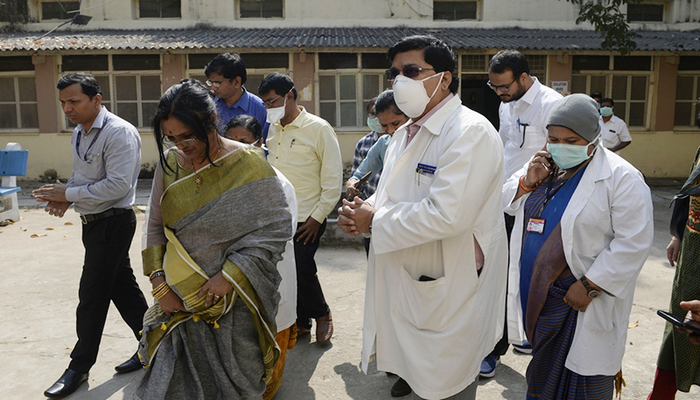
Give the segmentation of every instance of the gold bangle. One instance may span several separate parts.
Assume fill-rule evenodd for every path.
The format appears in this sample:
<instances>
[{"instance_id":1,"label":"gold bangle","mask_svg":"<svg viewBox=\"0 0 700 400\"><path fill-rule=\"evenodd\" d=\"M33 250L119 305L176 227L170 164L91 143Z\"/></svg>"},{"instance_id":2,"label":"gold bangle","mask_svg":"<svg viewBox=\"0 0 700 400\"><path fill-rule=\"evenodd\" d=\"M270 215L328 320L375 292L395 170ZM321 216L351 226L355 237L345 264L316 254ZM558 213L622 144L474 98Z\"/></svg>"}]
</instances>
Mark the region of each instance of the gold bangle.
<instances>
[{"instance_id":1,"label":"gold bangle","mask_svg":"<svg viewBox=\"0 0 700 400\"><path fill-rule=\"evenodd\" d=\"M170 287L167 287L164 291L153 296L158 300L162 298L169 292L170 292Z\"/></svg>"},{"instance_id":2,"label":"gold bangle","mask_svg":"<svg viewBox=\"0 0 700 400\"><path fill-rule=\"evenodd\" d=\"M167 284L164 286L161 284L158 288L153 290L152 293L154 296L166 291L169 289L169 285L168 287Z\"/></svg>"},{"instance_id":3,"label":"gold bangle","mask_svg":"<svg viewBox=\"0 0 700 400\"><path fill-rule=\"evenodd\" d=\"M167 286L160 286L152 291L152 295L157 296L155 295L161 294L165 292L170 288L166 285Z\"/></svg>"},{"instance_id":4,"label":"gold bangle","mask_svg":"<svg viewBox=\"0 0 700 400\"><path fill-rule=\"evenodd\" d=\"M157 301L158 300L162 299L170 290L170 286L168 286L161 292L157 293L152 297L155 297Z\"/></svg>"},{"instance_id":5,"label":"gold bangle","mask_svg":"<svg viewBox=\"0 0 700 400\"><path fill-rule=\"evenodd\" d=\"M166 293L170 289L167 283L167 282L164 281L155 288L151 292L154 297L158 298L157 295Z\"/></svg>"},{"instance_id":6,"label":"gold bangle","mask_svg":"<svg viewBox=\"0 0 700 400\"><path fill-rule=\"evenodd\" d=\"M160 299L163 297L170 291L170 287L168 286L165 287L165 288L153 294L156 299Z\"/></svg>"}]
</instances>

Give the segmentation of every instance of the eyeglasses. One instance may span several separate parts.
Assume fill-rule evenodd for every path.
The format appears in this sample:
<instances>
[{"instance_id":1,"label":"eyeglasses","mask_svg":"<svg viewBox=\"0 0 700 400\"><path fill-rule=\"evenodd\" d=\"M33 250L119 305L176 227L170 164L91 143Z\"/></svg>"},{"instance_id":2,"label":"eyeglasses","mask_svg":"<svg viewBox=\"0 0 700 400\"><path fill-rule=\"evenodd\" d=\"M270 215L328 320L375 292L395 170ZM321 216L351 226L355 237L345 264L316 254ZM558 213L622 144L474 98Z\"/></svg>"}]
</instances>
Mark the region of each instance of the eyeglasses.
<instances>
[{"instance_id":1,"label":"eyeglasses","mask_svg":"<svg viewBox=\"0 0 700 400\"><path fill-rule=\"evenodd\" d=\"M197 141L196 137L188 139L183 139L178 141L174 141L164 136L162 140L163 145L169 148L177 146L177 147L181 147L193 144Z\"/></svg>"},{"instance_id":2,"label":"eyeglasses","mask_svg":"<svg viewBox=\"0 0 700 400\"><path fill-rule=\"evenodd\" d=\"M269 108L272 108L275 102L283 96L279 95L273 99L264 100L264 104Z\"/></svg>"},{"instance_id":3,"label":"eyeglasses","mask_svg":"<svg viewBox=\"0 0 700 400\"><path fill-rule=\"evenodd\" d=\"M511 85L519 79L515 78L512 82L506 85L495 86L489 81L487 82L487 86L493 90L496 91L500 91L503 93L508 93Z\"/></svg>"},{"instance_id":4,"label":"eyeglasses","mask_svg":"<svg viewBox=\"0 0 700 400\"><path fill-rule=\"evenodd\" d=\"M422 71L430 70L435 71L435 68L426 68L414 66L405 66L400 70L393 67L385 71L385 76L388 81L392 81L400 74L402 74L408 78L413 79L419 76Z\"/></svg>"},{"instance_id":5,"label":"eyeglasses","mask_svg":"<svg viewBox=\"0 0 700 400\"><path fill-rule=\"evenodd\" d=\"M218 82L209 80L206 80L206 85L208 86L217 88L221 86L225 81Z\"/></svg>"}]
</instances>

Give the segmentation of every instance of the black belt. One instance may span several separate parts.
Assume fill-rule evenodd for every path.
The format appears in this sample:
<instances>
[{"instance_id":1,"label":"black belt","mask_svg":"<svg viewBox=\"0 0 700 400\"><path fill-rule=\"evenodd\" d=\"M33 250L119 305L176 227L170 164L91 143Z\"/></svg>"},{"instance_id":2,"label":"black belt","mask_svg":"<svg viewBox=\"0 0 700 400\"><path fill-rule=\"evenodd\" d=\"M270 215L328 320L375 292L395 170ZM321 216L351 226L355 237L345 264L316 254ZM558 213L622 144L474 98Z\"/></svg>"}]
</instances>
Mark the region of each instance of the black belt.
<instances>
[{"instance_id":1,"label":"black belt","mask_svg":"<svg viewBox=\"0 0 700 400\"><path fill-rule=\"evenodd\" d=\"M80 218L83 224L86 224L103 219L121 214L131 211L133 209L119 208L112 208L100 213L94 214L80 215Z\"/></svg>"}]
</instances>

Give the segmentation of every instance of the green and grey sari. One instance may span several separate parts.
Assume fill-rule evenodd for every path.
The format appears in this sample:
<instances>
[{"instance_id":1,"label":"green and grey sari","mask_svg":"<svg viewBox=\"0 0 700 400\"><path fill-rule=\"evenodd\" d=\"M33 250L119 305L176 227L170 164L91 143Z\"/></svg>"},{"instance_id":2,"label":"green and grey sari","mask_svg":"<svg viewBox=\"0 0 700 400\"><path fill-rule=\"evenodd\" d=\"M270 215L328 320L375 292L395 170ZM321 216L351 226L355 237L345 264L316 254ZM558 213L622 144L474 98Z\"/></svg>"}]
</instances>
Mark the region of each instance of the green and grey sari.
<instances>
[{"instance_id":1,"label":"green and grey sari","mask_svg":"<svg viewBox=\"0 0 700 400\"><path fill-rule=\"evenodd\" d=\"M176 151L170 151L165 159L175 173L156 173L156 179L162 176L162 186L154 184L150 206L159 205L163 243L150 245L142 252L144 273L163 268L169 286L183 301L186 309L169 316L164 313L157 302L146 312L139 354L148 371L134 394L136 399L237 399L260 398L280 352L275 340L276 331L275 320L279 298L277 288L281 279L276 267L286 243L291 237L291 219L284 193L275 173L259 150L252 148L241 148L226 155L194 174L178 165ZM234 288L217 303L205 308L204 298L195 298L206 281L221 271ZM195 181L197 176L202 178L198 189ZM158 230L149 225L148 231Z\"/></svg>"}]
</instances>

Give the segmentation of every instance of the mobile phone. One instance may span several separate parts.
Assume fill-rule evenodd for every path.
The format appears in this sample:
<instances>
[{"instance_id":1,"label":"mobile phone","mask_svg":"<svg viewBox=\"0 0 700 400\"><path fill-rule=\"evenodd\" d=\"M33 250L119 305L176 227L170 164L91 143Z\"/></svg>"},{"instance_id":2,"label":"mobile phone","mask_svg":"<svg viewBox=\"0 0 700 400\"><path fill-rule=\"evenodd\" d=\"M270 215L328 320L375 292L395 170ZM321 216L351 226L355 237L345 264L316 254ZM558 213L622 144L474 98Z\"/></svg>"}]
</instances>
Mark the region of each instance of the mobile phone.
<instances>
[{"instance_id":1,"label":"mobile phone","mask_svg":"<svg viewBox=\"0 0 700 400\"><path fill-rule=\"evenodd\" d=\"M552 157L548 152L547 155L545 157L547 161L549 164L548 169L552 172L557 169L558 169L558 166L554 162Z\"/></svg>"},{"instance_id":2,"label":"mobile phone","mask_svg":"<svg viewBox=\"0 0 700 400\"><path fill-rule=\"evenodd\" d=\"M368 171L365 175L363 175L357 183L356 186L359 189L367 182L370 177L372 173L372 171Z\"/></svg>"},{"instance_id":3,"label":"mobile phone","mask_svg":"<svg viewBox=\"0 0 700 400\"><path fill-rule=\"evenodd\" d=\"M683 317L679 317L677 316L662 310L658 310L656 314L665 319L674 325L680 328L686 329L695 333L700 334L700 322L692 321L685 322Z\"/></svg>"},{"instance_id":4,"label":"mobile phone","mask_svg":"<svg viewBox=\"0 0 700 400\"><path fill-rule=\"evenodd\" d=\"M436 279L426 275L422 275L419 277L419 281L424 282L428 281L432 281L436 280Z\"/></svg>"}]
</instances>

